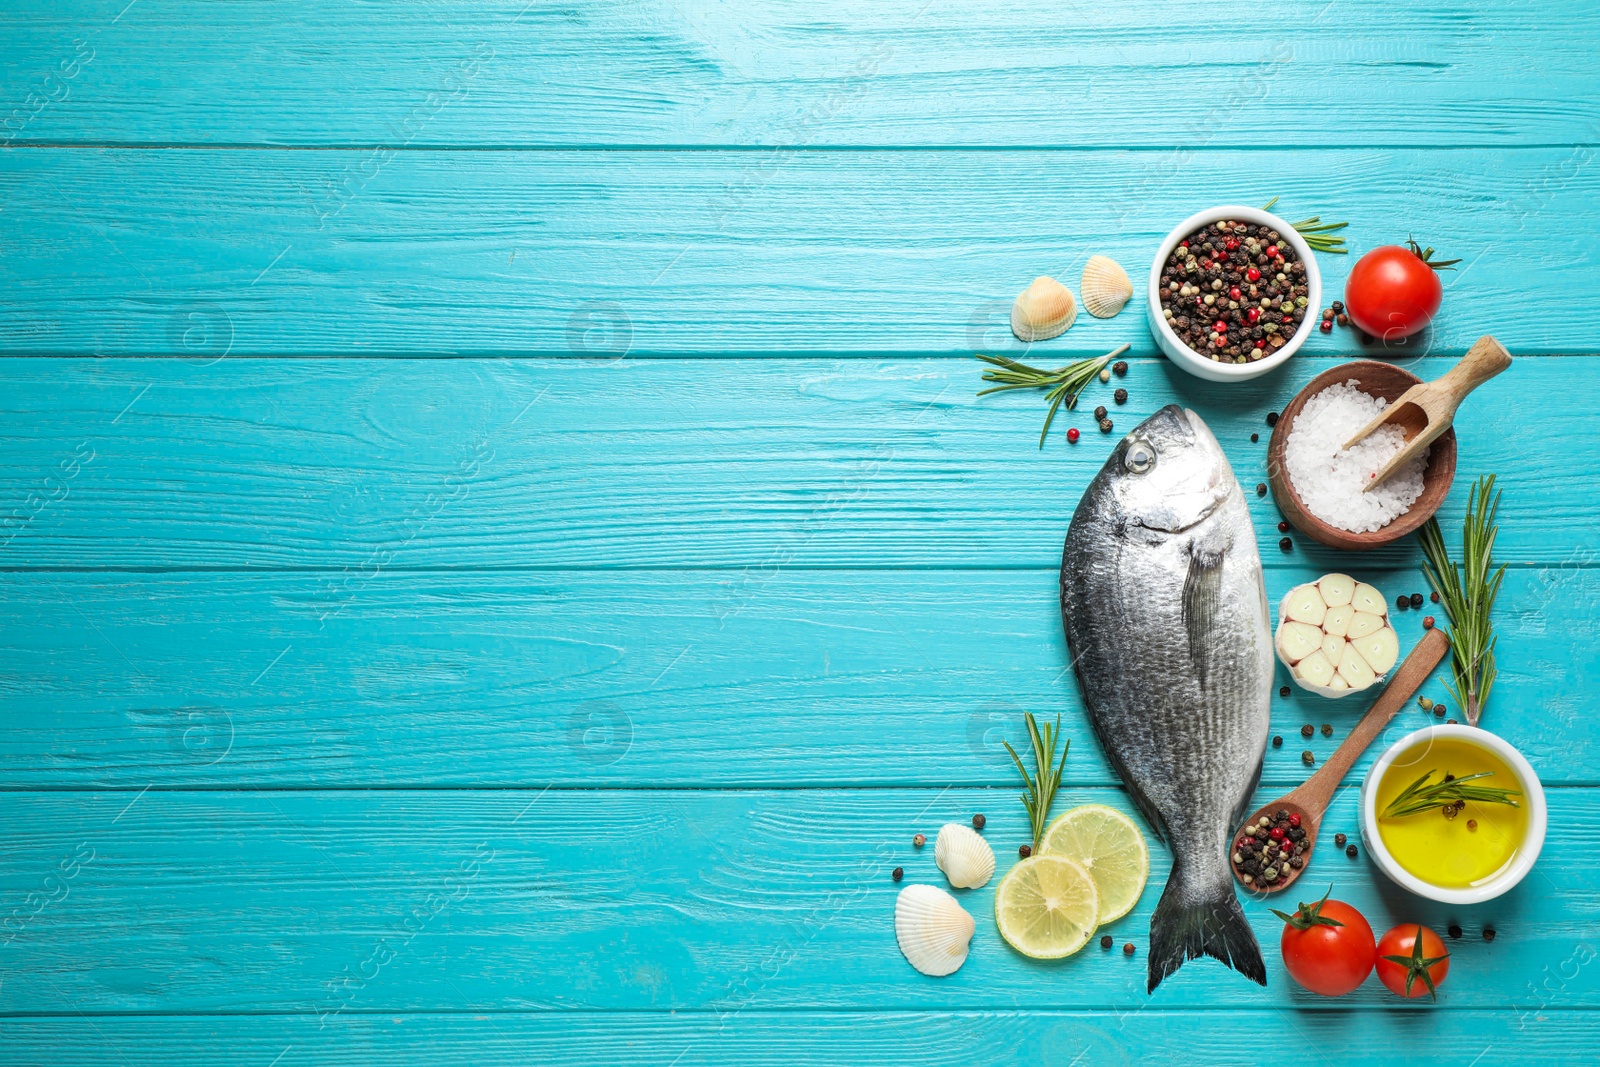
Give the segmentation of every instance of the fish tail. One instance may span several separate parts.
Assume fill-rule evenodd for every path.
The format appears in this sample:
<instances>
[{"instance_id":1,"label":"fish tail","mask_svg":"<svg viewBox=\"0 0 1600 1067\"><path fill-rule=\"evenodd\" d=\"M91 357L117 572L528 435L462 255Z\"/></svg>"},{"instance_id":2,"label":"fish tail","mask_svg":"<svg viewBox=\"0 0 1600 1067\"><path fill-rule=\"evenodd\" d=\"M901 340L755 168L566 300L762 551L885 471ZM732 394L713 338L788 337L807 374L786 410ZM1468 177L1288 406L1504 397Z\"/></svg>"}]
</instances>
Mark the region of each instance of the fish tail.
<instances>
[{"instance_id":1,"label":"fish tail","mask_svg":"<svg viewBox=\"0 0 1600 1067\"><path fill-rule=\"evenodd\" d=\"M1192 872L1175 865L1151 921L1147 992L1153 992L1157 985L1189 959L1209 955L1263 986L1266 982L1265 968L1258 942L1242 911L1226 868L1222 870L1223 879L1207 879L1204 885L1191 885Z\"/></svg>"}]
</instances>

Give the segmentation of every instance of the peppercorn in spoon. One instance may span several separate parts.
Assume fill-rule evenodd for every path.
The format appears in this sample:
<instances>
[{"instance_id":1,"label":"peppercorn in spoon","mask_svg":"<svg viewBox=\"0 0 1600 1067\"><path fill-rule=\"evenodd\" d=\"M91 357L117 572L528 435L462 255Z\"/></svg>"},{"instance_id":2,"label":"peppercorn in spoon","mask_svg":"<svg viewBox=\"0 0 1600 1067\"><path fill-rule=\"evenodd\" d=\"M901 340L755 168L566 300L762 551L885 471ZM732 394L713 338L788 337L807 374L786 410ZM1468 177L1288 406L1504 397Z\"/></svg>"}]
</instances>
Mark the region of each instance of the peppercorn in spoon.
<instances>
[{"instance_id":1,"label":"peppercorn in spoon","mask_svg":"<svg viewBox=\"0 0 1600 1067\"><path fill-rule=\"evenodd\" d=\"M1260 808L1247 820L1230 843L1232 867L1236 877L1249 889L1272 894L1287 888L1303 873L1317 838L1319 825L1337 786L1360 755L1427 678L1449 649L1449 641L1440 628L1428 630L1348 737L1318 771L1290 793Z\"/></svg>"},{"instance_id":2,"label":"peppercorn in spoon","mask_svg":"<svg viewBox=\"0 0 1600 1067\"><path fill-rule=\"evenodd\" d=\"M1369 481L1362 492L1372 490L1449 429L1460 403L1473 390L1510 366L1510 354L1491 336L1484 336L1477 341L1457 364L1437 380L1412 386L1342 447L1349 449L1385 424L1401 428L1407 443Z\"/></svg>"}]
</instances>

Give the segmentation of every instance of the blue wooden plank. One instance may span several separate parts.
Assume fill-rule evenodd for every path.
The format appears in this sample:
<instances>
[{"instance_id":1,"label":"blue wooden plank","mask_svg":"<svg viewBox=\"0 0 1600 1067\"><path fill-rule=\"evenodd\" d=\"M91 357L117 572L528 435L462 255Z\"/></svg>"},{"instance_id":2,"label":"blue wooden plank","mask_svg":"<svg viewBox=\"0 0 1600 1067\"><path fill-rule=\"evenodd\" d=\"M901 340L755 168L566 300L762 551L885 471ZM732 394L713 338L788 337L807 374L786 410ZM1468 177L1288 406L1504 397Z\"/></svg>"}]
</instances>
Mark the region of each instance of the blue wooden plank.
<instances>
[{"instance_id":1,"label":"blue wooden plank","mask_svg":"<svg viewBox=\"0 0 1600 1067\"><path fill-rule=\"evenodd\" d=\"M1600 112L1592 55L1600 34L1593 9L1556 0L1500 5L1352 0L1317 8L1225 2L1187 7L1146 0L1052 12L1012 0L939 5L922 0L792 0L750 6L717 0L589 0L563 5L494 0L404 6L328 5L306 0L138 3L121 0L26 0L5 10L7 109L19 137L31 140L116 143L579 145L679 144L1149 146L1174 153L1192 145L1431 145L1595 142Z\"/></svg>"},{"instance_id":2,"label":"blue wooden plank","mask_svg":"<svg viewBox=\"0 0 1600 1067\"><path fill-rule=\"evenodd\" d=\"M788 567L1055 568L1072 508L1109 449L1084 412L1063 416L1047 449L1035 448L1045 408L1037 394L976 397L981 367L975 360L593 361L72 361L18 359L0 362L0 493L10 515L0 562L30 568L317 568L340 572L330 583L359 586L370 570L433 568L722 567L739 587ZM1498 552L1505 560L1580 566L1600 554L1600 441L1592 431L1600 359L1524 359L1468 399L1459 416L1461 483L1442 514L1448 526L1459 524L1469 478L1496 471L1506 494ZM1131 398L1120 408L1099 383L1085 392L1082 405L1109 404L1123 430L1169 401L1193 406L1216 431L1246 487L1266 480L1266 416L1333 360L1296 358L1282 373L1231 387L1199 383L1164 362L1137 362L1124 380ZM1360 559L1300 542L1288 556L1279 550L1273 501L1248 495L1268 566L1413 566L1419 558L1412 540ZM1450 363L1436 357L1410 364L1427 378L1441 375ZM1086 437L1070 448L1060 435L1075 422Z\"/></svg>"},{"instance_id":3,"label":"blue wooden plank","mask_svg":"<svg viewBox=\"0 0 1600 1067\"><path fill-rule=\"evenodd\" d=\"M1333 1004L1290 987L1274 949L1281 926L1263 903L1246 902L1247 917L1266 946L1270 983L1263 989L1209 960L1192 961L1150 996L1145 993L1147 926L1171 860L1152 841L1152 880L1139 905L1108 932L1139 947L1133 959L1095 946L1054 965L1025 960L1003 944L992 922L994 885L957 894L978 921L970 959L953 977L932 980L913 971L895 948L893 866L904 866L908 883L941 881L930 847L913 850L910 835L984 811L1003 874L1028 826L1014 787L988 789L355 791L0 793L0 895L12 916L0 1013L281 1012L339 1015L349 1012L556 1010L1005 1010L1059 1006L1115 1013L1153 1008L1356 1009L1375 1014L1402 1007L1376 980ZM1360 908L1380 932L1398 921L1462 925L1441 1006L1538 1011L1544 977L1592 940L1600 911L1600 871L1584 859L1600 842L1600 800L1591 789L1551 789L1547 855L1522 886L1496 901L1466 908L1427 904L1391 888L1368 862L1330 850L1312 861L1306 877ZM1564 984L1558 1007L1600 1007L1600 968L1586 966ZM1354 787L1333 802L1323 832L1356 832ZM1128 804L1120 790L1072 788L1056 802ZM1492 944L1480 938L1485 923L1499 932Z\"/></svg>"},{"instance_id":4,"label":"blue wooden plank","mask_svg":"<svg viewBox=\"0 0 1600 1067\"><path fill-rule=\"evenodd\" d=\"M806 1012L754 1009L732 1012L395 1014L341 1016L323 1027L315 1016L95 1017L0 1018L0 1038L14 1067L211 1067L225 1048L230 1062L288 1067L429 1067L442 1061L495 1067L556 1064L566 1067L610 1067L623 1062L646 1067L785 1067L806 1064L894 1064L906 1067L1010 1067L1018 1063L1065 1067L1074 1063L1123 1067L1151 1063L1236 1067L1240 1034L1284 1034L1316 1051L1312 1062L1410 1066L1425 1044L1427 1062L1445 1067L1541 1067L1588 1062L1600 1041L1600 1013L1565 1008L1500 1010L1397 1009L1379 1011L1145 1010L1108 1015L1078 1010L923 1012ZM1563 959L1551 968L1549 998L1560 1001L1564 974L1588 965Z\"/></svg>"},{"instance_id":5,"label":"blue wooden plank","mask_svg":"<svg viewBox=\"0 0 1600 1067\"><path fill-rule=\"evenodd\" d=\"M381 573L344 587L334 576L309 574L0 574L0 788L483 786L865 786L939 784L1010 787L1016 775L1001 742L1027 749L1021 713L1060 714L1073 743L1064 770L1069 785L1116 784L1084 716L1062 638L1054 571L777 571L768 575L713 571ZM1483 723L1520 747L1549 782L1595 783L1600 747L1589 696L1600 684L1600 649L1567 635L1587 633L1600 592L1600 568L1517 569L1509 572L1498 611L1500 680ZM1286 744L1267 753L1265 783L1284 791L1304 780L1303 749L1325 760L1376 694L1333 702L1297 691L1273 701L1273 727ZM1423 587L1416 570L1349 568L1391 594ZM1273 598L1318 572L1304 566L1268 572ZM1384 735L1392 740L1434 719L1409 707ZM1405 648L1420 634L1422 611L1395 615ZM1336 736L1301 739L1301 725L1331 723ZM1450 704L1441 676L1424 691ZM1379 741L1351 779L1385 746Z\"/></svg>"},{"instance_id":6,"label":"blue wooden plank","mask_svg":"<svg viewBox=\"0 0 1600 1067\"><path fill-rule=\"evenodd\" d=\"M1166 153L998 151L901 152L197 151L13 149L0 154L7 251L0 259L0 353L184 354L202 362L232 354L585 355L962 354L1015 344L1005 327L1011 299L1040 272L1076 281L1090 253L1110 254L1143 279L1160 239L1181 220L1212 203L1281 201L1285 212L1348 219L1353 249L1418 237L1466 262L1449 278L1445 309L1421 349L1457 354L1490 329L1516 353L1592 352L1600 298L1591 284L1600 250L1578 220L1600 212L1600 171L1587 165L1589 148L1551 147L1520 150L1314 150L1271 156L1242 150ZM1118 319L1082 322L1037 352L1100 353L1125 340L1151 355L1141 293ZM1347 332L1311 338L1310 353L1354 353L1358 347ZM1330 300L1340 292L1350 257L1323 256Z\"/></svg>"}]
</instances>

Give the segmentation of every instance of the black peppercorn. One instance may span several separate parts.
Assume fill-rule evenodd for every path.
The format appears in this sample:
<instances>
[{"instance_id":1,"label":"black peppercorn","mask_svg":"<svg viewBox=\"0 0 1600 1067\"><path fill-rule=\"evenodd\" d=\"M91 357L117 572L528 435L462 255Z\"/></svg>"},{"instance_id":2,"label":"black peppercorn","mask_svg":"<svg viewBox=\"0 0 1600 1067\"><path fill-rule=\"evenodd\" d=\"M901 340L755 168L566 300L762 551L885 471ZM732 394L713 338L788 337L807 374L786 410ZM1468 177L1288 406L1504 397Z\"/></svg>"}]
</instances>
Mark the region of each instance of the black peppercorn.
<instances>
[{"instance_id":1,"label":"black peppercorn","mask_svg":"<svg viewBox=\"0 0 1600 1067\"><path fill-rule=\"evenodd\" d=\"M1258 497L1266 497L1268 490L1268 486L1264 483L1258 483L1255 490Z\"/></svg>"},{"instance_id":2,"label":"black peppercorn","mask_svg":"<svg viewBox=\"0 0 1600 1067\"><path fill-rule=\"evenodd\" d=\"M1291 550L1293 546L1292 539L1285 537L1280 540L1279 544L1280 550L1287 552Z\"/></svg>"},{"instance_id":3,"label":"black peppercorn","mask_svg":"<svg viewBox=\"0 0 1600 1067\"><path fill-rule=\"evenodd\" d=\"M973 816L971 821L974 828L978 830L982 830L986 823L986 819L984 815L980 813Z\"/></svg>"},{"instance_id":4,"label":"black peppercorn","mask_svg":"<svg viewBox=\"0 0 1600 1067\"><path fill-rule=\"evenodd\" d=\"M1252 443L1259 443L1259 433L1252 433L1250 439Z\"/></svg>"},{"instance_id":5,"label":"black peppercorn","mask_svg":"<svg viewBox=\"0 0 1600 1067\"><path fill-rule=\"evenodd\" d=\"M1347 835L1343 833L1336 833L1334 837L1334 842L1336 847L1343 847L1346 843L1347 839Z\"/></svg>"},{"instance_id":6,"label":"black peppercorn","mask_svg":"<svg viewBox=\"0 0 1600 1067\"><path fill-rule=\"evenodd\" d=\"M1314 754L1308 750L1302 751L1301 758L1303 763L1308 766L1314 765L1315 759Z\"/></svg>"},{"instance_id":7,"label":"black peppercorn","mask_svg":"<svg viewBox=\"0 0 1600 1067\"><path fill-rule=\"evenodd\" d=\"M1113 429L1113 423L1111 419L1107 418L1102 418L1099 422L1099 428L1104 433L1110 433Z\"/></svg>"},{"instance_id":8,"label":"black peppercorn","mask_svg":"<svg viewBox=\"0 0 1600 1067\"><path fill-rule=\"evenodd\" d=\"M1346 309L1342 301L1334 300L1331 305L1332 309L1335 313L1341 313Z\"/></svg>"},{"instance_id":9,"label":"black peppercorn","mask_svg":"<svg viewBox=\"0 0 1600 1067\"><path fill-rule=\"evenodd\" d=\"M1122 404L1126 402L1128 395L1126 388L1117 388L1113 394L1115 403Z\"/></svg>"},{"instance_id":10,"label":"black peppercorn","mask_svg":"<svg viewBox=\"0 0 1600 1067\"><path fill-rule=\"evenodd\" d=\"M1411 594L1409 600L1411 608L1420 608L1423 603L1423 595L1419 592Z\"/></svg>"},{"instance_id":11,"label":"black peppercorn","mask_svg":"<svg viewBox=\"0 0 1600 1067\"><path fill-rule=\"evenodd\" d=\"M1284 685L1279 688L1280 697L1288 698L1291 694L1291 689L1289 685Z\"/></svg>"},{"instance_id":12,"label":"black peppercorn","mask_svg":"<svg viewBox=\"0 0 1600 1067\"><path fill-rule=\"evenodd\" d=\"M1324 737L1331 737L1334 731L1332 725L1324 722L1321 727L1321 732Z\"/></svg>"},{"instance_id":13,"label":"black peppercorn","mask_svg":"<svg viewBox=\"0 0 1600 1067\"><path fill-rule=\"evenodd\" d=\"M1482 932L1483 939L1488 942L1492 942L1496 936L1496 932L1495 928L1486 926Z\"/></svg>"},{"instance_id":14,"label":"black peppercorn","mask_svg":"<svg viewBox=\"0 0 1600 1067\"><path fill-rule=\"evenodd\" d=\"M1456 924L1450 924L1447 928L1447 935L1452 939L1459 939L1462 935L1462 928Z\"/></svg>"},{"instance_id":15,"label":"black peppercorn","mask_svg":"<svg viewBox=\"0 0 1600 1067\"><path fill-rule=\"evenodd\" d=\"M1104 420L1107 416L1108 410L1105 406L1101 405L1095 408L1093 413L1095 420Z\"/></svg>"},{"instance_id":16,"label":"black peppercorn","mask_svg":"<svg viewBox=\"0 0 1600 1067\"><path fill-rule=\"evenodd\" d=\"M1120 377L1125 376L1128 371L1128 362L1119 360L1113 364L1112 369L1115 374Z\"/></svg>"},{"instance_id":17,"label":"black peppercorn","mask_svg":"<svg viewBox=\"0 0 1600 1067\"><path fill-rule=\"evenodd\" d=\"M1027 844L1019 845L1018 853L1020 858L1025 859L1029 858L1031 855L1031 846Z\"/></svg>"},{"instance_id":18,"label":"black peppercorn","mask_svg":"<svg viewBox=\"0 0 1600 1067\"><path fill-rule=\"evenodd\" d=\"M1277 748L1281 747L1283 743L1283 739L1281 735L1275 735L1272 740L1273 747Z\"/></svg>"},{"instance_id":19,"label":"black peppercorn","mask_svg":"<svg viewBox=\"0 0 1600 1067\"><path fill-rule=\"evenodd\" d=\"M1273 411L1267 414L1265 418L1266 424L1269 426L1275 426L1279 418L1279 412Z\"/></svg>"},{"instance_id":20,"label":"black peppercorn","mask_svg":"<svg viewBox=\"0 0 1600 1067\"><path fill-rule=\"evenodd\" d=\"M1100 939L1100 945L1103 950L1108 950L1112 948L1114 943L1113 938L1109 935L1103 935Z\"/></svg>"},{"instance_id":21,"label":"black peppercorn","mask_svg":"<svg viewBox=\"0 0 1600 1067\"><path fill-rule=\"evenodd\" d=\"M1410 607L1410 598L1405 595L1401 595L1396 598L1396 607L1400 610L1404 610Z\"/></svg>"},{"instance_id":22,"label":"black peppercorn","mask_svg":"<svg viewBox=\"0 0 1600 1067\"><path fill-rule=\"evenodd\" d=\"M1308 723L1303 725L1300 732L1303 737L1309 738L1313 736L1315 731L1313 725Z\"/></svg>"},{"instance_id":23,"label":"black peppercorn","mask_svg":"<svg viewBox=\"0 0 1600 1067\"><path fill-rule=\"evenodd\" d=\"M1348 844L1345 849L1345 854L1352 859L1357 857L1358 853L1357 845L1353 844Z\"/></svg>"},{"instance_id":24,"label":"black peppercorn","mask_svg":"<svg viewBox=\"0 0 1600 1067\"><path fill-rule=\"evenodd\" d=\"M904 872L902 867L897 867L893 869L891 877L892 877L893 881L898 882L902 880Z\"/></svg>"}]
</instances>

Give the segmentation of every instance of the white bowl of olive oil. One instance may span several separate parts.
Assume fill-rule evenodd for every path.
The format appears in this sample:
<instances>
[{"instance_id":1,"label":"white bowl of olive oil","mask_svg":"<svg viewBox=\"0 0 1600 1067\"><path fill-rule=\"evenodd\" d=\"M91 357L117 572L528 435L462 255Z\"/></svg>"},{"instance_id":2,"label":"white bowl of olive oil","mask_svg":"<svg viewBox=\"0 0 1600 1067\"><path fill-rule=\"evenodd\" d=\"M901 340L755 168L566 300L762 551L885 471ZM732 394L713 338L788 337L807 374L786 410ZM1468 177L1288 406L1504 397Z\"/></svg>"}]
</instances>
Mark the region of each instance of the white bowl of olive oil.
<instances>
[{"instance_id":1,"label":"white bowl of olive oil","mask_svg":"<svg viewBox=\"0 0 1600 1067\"><path fill-rule=\"evenodd\" d=\"M1547 809L1542 785L1528 761L1510 744L1483 729L1446 723L1418 730L1391 745L1369 770L1361 789L1361 819L1364 842L1375 864L1396 884L1424 898L1451 904L1474 904L1498 897L1518 884L1537 861L1547 829ZM1470 798L1452 804L1451 797L1460 795L1447 785L1445 775L1467 787Z\"/></svg>"}]
</instances>

